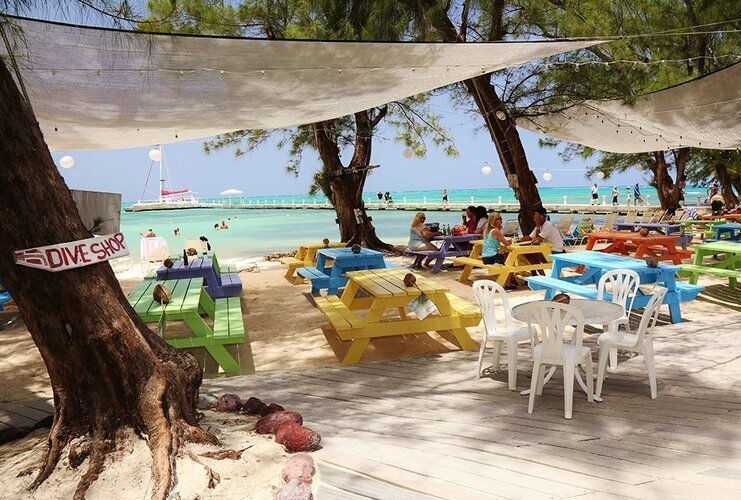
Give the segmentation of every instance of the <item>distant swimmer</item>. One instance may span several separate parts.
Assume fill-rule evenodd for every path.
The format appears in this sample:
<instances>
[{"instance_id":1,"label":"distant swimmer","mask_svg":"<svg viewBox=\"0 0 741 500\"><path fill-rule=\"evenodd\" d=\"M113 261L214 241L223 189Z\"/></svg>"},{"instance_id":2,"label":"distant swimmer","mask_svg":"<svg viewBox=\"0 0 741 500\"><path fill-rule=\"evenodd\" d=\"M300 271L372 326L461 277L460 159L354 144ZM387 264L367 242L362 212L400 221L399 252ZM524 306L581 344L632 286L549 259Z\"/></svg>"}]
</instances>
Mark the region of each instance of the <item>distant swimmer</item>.
<instances>
[{"instance_id":1,"label":"distant swimmer","mask_svg":"<svg viewBox=\"0 0 741 500\"><path fill-rule=\"evenodd\" d=\"M142 236L146 238L151 238L156 237L156 235L153 231L152 228L149 228L145 234L143 233L138 233Z\"/></svg>"}]
</instances>

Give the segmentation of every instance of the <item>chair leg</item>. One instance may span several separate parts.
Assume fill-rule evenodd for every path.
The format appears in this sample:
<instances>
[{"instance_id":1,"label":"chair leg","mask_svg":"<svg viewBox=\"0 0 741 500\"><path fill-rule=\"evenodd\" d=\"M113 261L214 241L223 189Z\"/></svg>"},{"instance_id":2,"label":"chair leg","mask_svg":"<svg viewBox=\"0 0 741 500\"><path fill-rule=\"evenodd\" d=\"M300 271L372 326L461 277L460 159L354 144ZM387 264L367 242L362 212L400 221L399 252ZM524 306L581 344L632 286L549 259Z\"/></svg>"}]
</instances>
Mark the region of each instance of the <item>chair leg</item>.
<instances>
[{"instance_id":1,"label":"chair leg","mask_svg":"<svg viewBox=\"0 0 741 500\"><path fill-rule=\"evenodd\" d=\"M486 348L487 340L487 336L485 331L480 344L478 363L478 368L475 379L480 379L481 377L482 371L483 359Z\"/></svg>"},{"instance_id":2,"label":"chair leg","mask_svg":"<svg viewBox=\"0 0 741 500\"><path fill-rule=\"evenodd\" d=\"M645 341L643 347L643 352L644 360L646 364L649 378L651 397L653 399L657 398L657 385L655 365L653 346L651 339Z\"/></svg>"},{"instance_id":3,"label":"chair leg","mask_svg":"<svg viewBox=\"0 0 741 500\"><path fill-rule=\"evenodd\" d=\"M502 346L502 341L494 341L493 351L492 366L493 371L498 372L500 369L500 361Z\"/></svg>"},{"instance_id":4,"label":"chair leg","mask_svg":"<svg viewBox=\"0 0 741 500\"><path fill-rule=\"evenodd\" d=\"M601 397L601 395L605 374L608 358L608 353L610 349L609 345L605 345L600 348L598 364L597 385L595 393L597 397Z\"/></svg>"},{"instance_id":5,"label":"chair leg","mask_svg":"<svg viewBox=\"0 0 741 500\"><path fill-rule=\"evenodd\" d=\"M517 350L517 341L513 339L508 342L507 348L508 368L508 381L510 390L516 390L517 370L518 351Z\"/></svg>"},{"instance_id":6,"label":"chair leg","mask_svg":"<svg viewBox=\"0 0 741 500\"><path fill-rule=\"evenodd\" d=\"M593 368L592 363L591 352L585 359L586 382L587 388L587 398L590 403L594 402L593 396L594 392L593 379Z\"/></svg>"},{"instance_id":7,"label":"chair leg","mask_svg":"<svg viewBox=\"0 0 741 500\"><path fill-rule=\"evenodd\" d=\"M534 408L535 398L540 378L541 380L540 371L541 371L540 358L536 357L534 361L532 373L530 390L528 408L528 413L532 415Z\"/></svg>"},{"instance_id":8,"label":"chair leg","mask_svg":"<svg viewBox=\"0 0 741 500\"><path fill-rule=\"evenodd\" d=\"M549 371L549 369L553 369L551 368L542 368L540 371L540 375L538 379L538 383L536 389L536 395L541 396L542 396L544 385L545 383L545 379L548 375Z\"/></svg>"},{"instance_id":9,"label":"chair leg","mask_svg":"<svg viewBox=\"0 0 741 500\"><path fill-rule=\"evenodd\" d=\"M616 348L612 348L609 350L609 354L610 368L614 370L617 366L618 365L617 350Z\"/></svg>"},{"instance_id":10,"label":"chair leg","mask_svg":"<svg viewBox=\"0 0 741 500\"><path fill-rule=\"evenodd\" d=\"M575 365L571 364L568 362L563 365L564 377L564 393L565 415L566 419L572 419L573 397L573 390L575 374Z\"/></svg>"}]
</instances>

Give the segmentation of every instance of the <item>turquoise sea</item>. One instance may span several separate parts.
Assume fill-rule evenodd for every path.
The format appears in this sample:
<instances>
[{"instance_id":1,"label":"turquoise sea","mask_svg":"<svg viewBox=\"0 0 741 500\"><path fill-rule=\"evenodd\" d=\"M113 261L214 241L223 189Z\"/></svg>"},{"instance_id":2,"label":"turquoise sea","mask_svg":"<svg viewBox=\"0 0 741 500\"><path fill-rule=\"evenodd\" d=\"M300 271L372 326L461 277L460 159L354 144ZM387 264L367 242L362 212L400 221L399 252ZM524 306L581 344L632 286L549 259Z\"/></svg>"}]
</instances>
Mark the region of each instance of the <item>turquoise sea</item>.
<instances>
[{"instance_id":1,"label":"turquoise sea","mask_svg":"<svg viewBox=\"0 0 741 500\"><path fill-rule=\"evenodd\" d=\"M318 241L326 237L336 241L339 235L333 210L271 210L218 208L122 213L121 226L134 258L138 259L140 234L151 228L157 235L167 238L170 251L174 254L183 248L184 240L206 236L221 259L227 260L264 255L271 252L295 250L300 243ZM371 215L378 234L383 240L393 244L406 244L409 233L409 225L414 213L409 211L372 211ZM501 195L503 203L515 203L511 189L490 189L486 190L449 190L450 203L470 203L472 196L476 205L495 205ZM590 197L589 186L566 188L539 188L544 203L562 203L565 195L571 204L588 204ZM406 191L392 193L394 201L422 202L426 198L429 203L441 201L441 191ZM300 195L278 195L239 198L239 202L272 203L273 198L278 203L302 202L313 203L314 197ZM430 212L428 221L452 225L461 224L460 212ZM696 196L704 196L704 188L686 188L687 202L692 203ZM642 195L650 197L651 205L656 206L658 202L654 188L641 187ZM213 226L223 220L227 222L229 230L215 230ZM376 193L366 193L365 198L377 201ZM602 188L599 195L609 195L611 188ZM516 214L504 214L505 219L516 218ZM180 227L180 236L174 236L173 230ZM623 203L625 185L618 200ZM551 220L558 220L557 213ZM325 198L318 198L319 203Z\"/></svg>"}]
</instances>

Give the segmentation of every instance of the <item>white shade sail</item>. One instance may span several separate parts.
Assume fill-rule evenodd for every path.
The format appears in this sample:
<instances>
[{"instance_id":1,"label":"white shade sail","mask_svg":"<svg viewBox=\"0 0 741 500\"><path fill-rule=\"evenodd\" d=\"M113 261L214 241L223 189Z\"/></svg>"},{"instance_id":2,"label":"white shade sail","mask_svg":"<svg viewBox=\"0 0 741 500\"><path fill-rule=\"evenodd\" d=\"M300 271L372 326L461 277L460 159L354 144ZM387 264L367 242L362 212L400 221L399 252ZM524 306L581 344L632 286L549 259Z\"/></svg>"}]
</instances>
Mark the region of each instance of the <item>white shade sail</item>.
<instances>
[{"instance_id":1,"label":"white shade sail","mask_svg":"<svg viewBox=\"0 0 741 500\"><path fill-rule=\"evenodd\" d=\"M123 148L196 139L242 129L282 128L340 117L480 75L551 55L595 45L600 41L554 41L450 44L436 43L380 43L279 41L176 35L158 35L85 27L12 18L20 30L5 28L25 86L50 150L90 150ZM7 48L0 45L0 54L4 56Z\"/></svg>"},{"instance_id":2,"label":"white shade sail","mask_svg":"<svg viewBox=\"0 0 741 500\"><path fill-rule=\"evenodd\" d=\"M243 191L236 189L229 189L220 193L221 196L233 196L242 195Z\"/></svg>"},{"instance_id":3,"label":"white shade sail","mask_svg":"<svg viewBox=\"0 0 741 500\"><path fill-rule=\"evenodd\" d=\"M656 151L690 146L695 148L718 149L736 149L741 147L741 62L715 73L663 90L639 97L632 107L619 100L589 101L561 112L530 118L518 119L518 126L554 138L584 145L603 151L619 153L634 153Z\"/></svg>"}]
</instances>

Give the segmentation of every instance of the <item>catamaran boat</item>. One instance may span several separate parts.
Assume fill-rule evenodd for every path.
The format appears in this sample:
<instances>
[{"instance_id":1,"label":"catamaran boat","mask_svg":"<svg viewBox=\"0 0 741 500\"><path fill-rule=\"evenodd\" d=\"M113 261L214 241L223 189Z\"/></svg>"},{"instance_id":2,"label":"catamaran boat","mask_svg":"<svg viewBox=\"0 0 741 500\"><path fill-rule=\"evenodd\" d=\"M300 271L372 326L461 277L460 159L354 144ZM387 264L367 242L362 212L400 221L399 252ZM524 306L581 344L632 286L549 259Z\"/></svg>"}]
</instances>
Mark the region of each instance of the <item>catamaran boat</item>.
<instances>
[{"instance_id":1,"label":"catamaran boat","mask_svg":"<svg viewBox=\"0 0 741 500\"><path fill-rule=\"evenodd\" d=\"M158 210L167 210L197 208L202 208L206 205L200 203L199 199L195 195L196 193L187 188L183 189L166 189L165 184L166 180L164 176L162 147L150 151L149 156L152 161L150 165L150 173L155 162L159 163L159 195L158 199L150 200L141 200L134 204L124 208L125 211L130 212ZM145 193L147 187L145 183Z\"/></svg>"}]
</instances>

